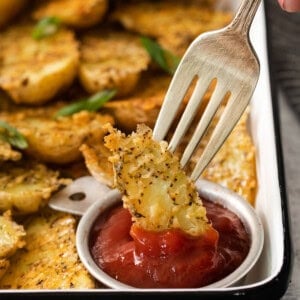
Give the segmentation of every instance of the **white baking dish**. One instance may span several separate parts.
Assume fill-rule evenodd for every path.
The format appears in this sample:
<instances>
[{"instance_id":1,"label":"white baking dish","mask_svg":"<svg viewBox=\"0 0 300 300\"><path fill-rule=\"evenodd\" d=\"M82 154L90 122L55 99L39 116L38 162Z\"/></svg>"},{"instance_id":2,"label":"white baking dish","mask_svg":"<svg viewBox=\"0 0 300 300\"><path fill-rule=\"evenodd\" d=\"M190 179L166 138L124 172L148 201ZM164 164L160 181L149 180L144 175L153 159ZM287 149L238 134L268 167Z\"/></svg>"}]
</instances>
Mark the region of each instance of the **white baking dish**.
<instances>
[{"instance_id":1,"label":"white baking dish","mask_svg":"<svg viewBox=\"0 0 300 300\"><path fill-rule=\"evenodd\" d=\"M121 290L102 289L88 290L31 291L27 290L0 290L1 300L5 297L27 297L31 299L42 295L53 296L62 296L79 298L100 298L117 296L122 297L145 297L149 296L168 297L190 297L210 299L226 296L249 298L256 297L260 299L264 295L273 298L278 294L278 298L285 291L290 271L290 263L291 253L287 215L287 205L284 193L282 166L278 165L281 158L277 150L281 148L278 144L277 133L274 126L274 115L269 74L267 43L264 6L260 5L251 30L251 39L261 64L261 72L258 84L251 103L251 111L249 121L249 127L256 149L258 187L255 208L261 219L264 227L265 241L261 257L253 269L247 276L243 285L220 289L205 288L201 289L167 289L145 290L138 291L125 289ZM234 10L239 3L235 1L220 1L220 5L230 5Z\"/></svg>"}]
</instances>

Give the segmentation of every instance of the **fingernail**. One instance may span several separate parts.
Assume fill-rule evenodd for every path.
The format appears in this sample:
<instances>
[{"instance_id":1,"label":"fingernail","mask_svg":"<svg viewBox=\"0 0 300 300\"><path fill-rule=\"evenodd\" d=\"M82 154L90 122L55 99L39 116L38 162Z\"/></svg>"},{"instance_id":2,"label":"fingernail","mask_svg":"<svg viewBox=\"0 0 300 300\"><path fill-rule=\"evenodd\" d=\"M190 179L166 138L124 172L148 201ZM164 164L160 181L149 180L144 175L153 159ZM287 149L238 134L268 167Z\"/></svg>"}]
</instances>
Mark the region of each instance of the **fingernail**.
<instances>
[{"instance_id":1,"label":"fingernail","mask_svg":"<svg viewBox=\"0 0 300 300\"><path fill-rule=\"evenodd\" d=\"M299 12L300 10L300 0L279 0L280 4L284 10L286 10L288 12Z\"/></svg>"}]
</instances>

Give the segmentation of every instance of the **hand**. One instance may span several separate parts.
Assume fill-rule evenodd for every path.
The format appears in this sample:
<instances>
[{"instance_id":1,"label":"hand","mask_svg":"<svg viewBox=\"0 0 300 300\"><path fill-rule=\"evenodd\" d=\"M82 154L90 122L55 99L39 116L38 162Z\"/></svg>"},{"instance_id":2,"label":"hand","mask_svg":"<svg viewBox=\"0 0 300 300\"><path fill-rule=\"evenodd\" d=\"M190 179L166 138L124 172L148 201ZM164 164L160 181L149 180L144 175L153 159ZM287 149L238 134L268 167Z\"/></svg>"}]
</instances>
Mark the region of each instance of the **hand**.
<instances>
[{"instance_id":1,"label":"hand","mask_svg":"<svg viewBox=\"0 0 300 300\"><path fill-rule=\"evenodd\" d=\"M288 12L300 12L300 0L278 0L279 3L282 9Z\"/></svg>"}]
</instances>

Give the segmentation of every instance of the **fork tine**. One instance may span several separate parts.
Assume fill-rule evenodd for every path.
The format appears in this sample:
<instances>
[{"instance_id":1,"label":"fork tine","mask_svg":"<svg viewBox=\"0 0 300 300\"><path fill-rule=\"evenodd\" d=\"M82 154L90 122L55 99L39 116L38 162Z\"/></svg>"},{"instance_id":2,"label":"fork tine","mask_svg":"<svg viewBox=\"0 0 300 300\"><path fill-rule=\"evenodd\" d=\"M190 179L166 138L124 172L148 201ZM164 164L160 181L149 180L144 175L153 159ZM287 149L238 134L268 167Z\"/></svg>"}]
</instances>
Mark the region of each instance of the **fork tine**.
<instances>
[{"instance_id":1,"label":"fork tine","mask_svg":"<svg viewBox=\"0 0 300 300\"><path fill-rule=\"evenodd\" d=\"M183 154L180 162L182 167L184 167L191 157L197 146L198 146L199 142L203 136L217 110L227 91L228 86L224 86L223 84L218 81L216 87L208 104L202 116L192 137Z\"/></svg>"},{"instance_id":2,"label":"fork tine","mask_svg":"<svg viewBox=\"0 0 300 300\"><path fill-rule=\"evenodd\" d=\"M196 84L196 86L190 99L180 120L178 124L171 140L169 144L169 151L174 152L178 145L180 141L186 132L192 121L193 120L198 108L202 101L204 95L207 90L211 80L209 76L205 76L205 78L199 78Z\"/></svg>"},{"instance_id":3,"label":"fork tine","mask_svg":"<svg viewBox=\"0 0 300 300\"><path fill-rule=\"evenodd\" d=\"M245 110L251 98L253 89L246 87L231 97L210 139L202 154L195 167L191 175L192 180L196 181L203 171L204 169L209 163L219 149L238 121Z\"/></svg>"},{"instance_id":4,"label":"fork tine","mask_svg":"<svg viewBox=\"0 0 300 300\"><path fill-rule=\"evenodd\" d=\"M195 74L193 71L193 66L190 65L189 61L183 58L176 71L171 82L160 111L153 131L153 135L154 139L159 140L163 140L165 137L175 117L181 103L194 77L191 76L191 74Z\"/></svg>"}]
</instances>

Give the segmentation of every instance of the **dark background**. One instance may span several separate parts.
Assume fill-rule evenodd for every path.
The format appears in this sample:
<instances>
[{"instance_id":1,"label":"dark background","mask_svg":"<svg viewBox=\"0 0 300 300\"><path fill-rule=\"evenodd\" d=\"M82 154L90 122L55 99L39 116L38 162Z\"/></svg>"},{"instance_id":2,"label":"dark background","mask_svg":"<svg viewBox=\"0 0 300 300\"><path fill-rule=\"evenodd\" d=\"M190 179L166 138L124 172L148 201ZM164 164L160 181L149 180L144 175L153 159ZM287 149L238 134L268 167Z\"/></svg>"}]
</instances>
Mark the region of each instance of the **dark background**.
<instances>
[{"instance_id":1,"label":"dark background","mask_svg":"<svg viewBox=\"0 0 300 300\"><path fill-rule=\"evenodd\" d=\"M287 300L296 300L300 299L300 13L293 14L282 11L279 7L277 0L266 0L265 6L266 10L269 39L270 67L271 75L276 85L276 91L278 95L279 120L283 155L287 196L290 214L291 232L294 251L294 257L293 270L290 284L287 291L282 299Z\"/></svg>"}]
</instances>

